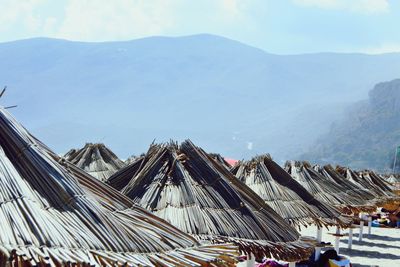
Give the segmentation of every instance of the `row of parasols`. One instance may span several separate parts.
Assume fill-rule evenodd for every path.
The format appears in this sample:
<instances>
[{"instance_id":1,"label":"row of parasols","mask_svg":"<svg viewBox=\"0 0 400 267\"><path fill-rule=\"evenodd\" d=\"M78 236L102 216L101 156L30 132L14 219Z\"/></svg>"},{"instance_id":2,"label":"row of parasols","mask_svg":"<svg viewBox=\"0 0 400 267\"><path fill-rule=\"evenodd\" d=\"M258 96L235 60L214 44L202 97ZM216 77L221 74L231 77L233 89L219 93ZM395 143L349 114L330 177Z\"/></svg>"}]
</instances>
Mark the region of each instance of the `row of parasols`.
<instances>
[{"instance_id":1,"label":"row of parasols","mask_svg":"<svg viewBox=\"0 0 400 267\"><path fill-rule=\"evenodd\" d=\"M307 162L286 162L285 171L274 162L269 155L259 156L247 162L240 162L233 167L225 161L223 157L218 154L207 155L228 170L249 187L283 218L293 226L300 228L315 224L320 227L334 225L344 228L349 227L351 232L353 227L351 217L345 218L342 214L354 216L361 212L368 212L375 211L377 207L395 201L391 185L384 181L382 177L371 171L355 172L347 168L339 167L334 169L330 166L317 166L311 167ZM213 201L203 206L196 203L194 195L191 199L180 196L184 194L181 188L186 183L199 183L200 179L185 166L187 161L203 168L204 163L196 163L190 158L198 158L197 154L188 154L189 149L183 152L183 147L190 146L192 150L201 150L188 141L180 145L173 143L157 145L153 144L147 154L123 162L103 144L86 144L82 149L69 151L65 156L68 160L94 176L127 195L141 206L151 211L186 232L196 235L210 233L210 228L198 227L197 214L200 210L213 206ZM188 176L176 176L177 172L171 166L162 170L162 164L170 164L177 161L178 154L185 159L185 163L180 167L188 171ZM144 173L145 179L137 176L148 162L156 162L160 160L159 166L151 169L151 173ZM155 149L170 155L152 154ZM221 174L213 173L212 177L220 178ZM163 183L159 188L154 183ZM233 208L224 206L225 211ZM222 233L230 236L235 233ZM128 183L135 183L128 188ZM175 198L171 202L171 195ZM241 248L246 251L245 245ZM165 176L161 180L160 175ZM154 198L149 198L146 194ZM320 202L315 202L314 198Z\"/></svg>"},{"instance_id":2,"label":"row of parasols","mask_svg":"<svg viewBox=\"0 0 400 267\"><path fill-rule=\"evenodd\" d=\"M69 151L65 157L60 157L32 135L4 109L0 108L0 266L234 266L240 254L254 255L257 259L265 257L294 262L308 259L314 250L315 243L299 236L298 228L316 225L320 228L331 226L346 228L352 226L354 215L362 211L371 211L384 204L399 201L390 185L374 172L368 171L357 173L349 169L315 166L300 162L288 162L283 169L267 155L257 157L247 162L239 162L233 169L217 155L209 154L188 140L180 144L176 143L152 144L146 154L132 160L127 166L102 144L88 144L82 149Z\"/></svg>"}]
</instances>

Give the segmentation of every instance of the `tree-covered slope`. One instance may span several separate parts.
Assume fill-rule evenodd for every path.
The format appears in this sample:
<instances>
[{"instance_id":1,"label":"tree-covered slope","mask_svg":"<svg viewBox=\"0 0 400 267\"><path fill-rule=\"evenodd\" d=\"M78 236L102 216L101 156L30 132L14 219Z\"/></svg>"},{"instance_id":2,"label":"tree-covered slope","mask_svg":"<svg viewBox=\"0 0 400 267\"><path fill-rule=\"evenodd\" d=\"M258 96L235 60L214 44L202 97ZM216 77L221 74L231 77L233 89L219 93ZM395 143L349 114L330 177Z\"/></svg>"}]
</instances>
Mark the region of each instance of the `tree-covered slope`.
<instances>
[{"instance_id":1,"label":"tree-covered slope","mask_svg":"<svg viewBox=\"0 0 400 267\"><path fill-rule=\"evenodd\" d=\"M304 159L322 163L335 163L349 166L355 168L372 168L383 171L392 169L393 160L396 147L400 145L400 79L396 79L388 82L379 83L370 91L368 100L355 104L348 112L346 118L341 121L334 124L328 134L321 137L311 151L303 156Z\"/></svg>"}]
</instances>

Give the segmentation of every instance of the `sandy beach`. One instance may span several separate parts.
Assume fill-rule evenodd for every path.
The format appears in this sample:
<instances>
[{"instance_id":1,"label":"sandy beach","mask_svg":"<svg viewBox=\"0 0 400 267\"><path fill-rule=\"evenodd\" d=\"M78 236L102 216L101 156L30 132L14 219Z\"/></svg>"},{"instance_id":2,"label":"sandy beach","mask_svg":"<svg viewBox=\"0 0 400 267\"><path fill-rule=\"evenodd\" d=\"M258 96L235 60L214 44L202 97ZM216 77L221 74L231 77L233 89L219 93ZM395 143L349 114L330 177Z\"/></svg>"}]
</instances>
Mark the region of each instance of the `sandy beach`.
<instances>
[{"instance_id":1,"label":"sandy beach","mask_svg":"<svg viewBox=\"0 0 400 267\"><path fill-rule=\"evenodd\" d=\"M372 228L371 235L367 236L367 227L364 227L364 233L362 242L358 242L359 229L353 229L353 245L352 250L347 249L348 239L348 229L342 232L346 235L340 239L340 254L344 255L350 258L354 267L365 267L369 266L390 267L400 267L400 229L386 228ZM329 231L324 228L323 235L323 242L330 242L334 245L334 237L328 234L336 232L334 228L330 228ZM316 236L316 227L309 227L301 231L301 234L307 236Z\"/></svg>"}]
</instances>

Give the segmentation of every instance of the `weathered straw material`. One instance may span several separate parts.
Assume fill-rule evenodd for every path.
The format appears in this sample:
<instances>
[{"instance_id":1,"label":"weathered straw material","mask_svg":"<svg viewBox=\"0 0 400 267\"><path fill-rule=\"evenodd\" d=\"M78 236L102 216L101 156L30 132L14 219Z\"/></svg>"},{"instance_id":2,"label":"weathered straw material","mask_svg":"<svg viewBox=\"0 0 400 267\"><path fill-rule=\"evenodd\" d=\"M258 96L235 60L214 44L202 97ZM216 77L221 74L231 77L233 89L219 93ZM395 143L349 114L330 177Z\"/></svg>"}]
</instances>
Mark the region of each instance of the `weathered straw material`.
<instances>
[{"instance_id":1,"label":"weathered straw material","mask_svg":"<svg viewBox=\"0 0 400 267\"><path fill-rule=\"evenodd\" d=\"M77 150L73 149L66 153L64 157L69 161L85 171L96 178L102 181L106 180L113 174L117 171L125 166L125 163L118 158L112 151L103 144L99 143L96 144L88 143L82 148Z\"/></svg>"},{"instance_id":2,"label":"weathered straw material","mask_svg":"<svg viewBox=\"0 0 400 267\"><path fill-rule=\"evenodd\" d=\"M59 157L31 135L4 110L0 108L0 219L1 223L0 238L0 266L205 266L209 263L215 265L234 265L233 259L237 249L231 245L201 245L193 238L134 204L126 197Z\"/></svg>"},{"instance_id":3,"label":"weathered straw material","mask_svg":"<svg viewBox=\"0 0 400 267\"><path fill-rule=\"evenodd\" d=\"M144 154L143 152L142 154L138 156L134 155L129 156L124 162L126 167L128 165L129 165L133 162L134 162L140 158L141 158L145 155Z\"/></svg>"},{"instance_id":4,"label":"weathered straw material","mask_svg":"<svg viewBox=\"0 0 400 267\"><path fill-rule=\"evenodd\" d=\"M209 155L216 161L218 162L228 170L229 170L233 167L225 160L225 158L220 155L221 154L215 153L210 153Z\"/></svg>"},{"instance_id":5,"label":"weathered straw material","mask_svg":"<svg viewBox=\"0 0 400 267\"><path fill-rule=\"evenodd\" d=\"M387 182L391 184L392 185L394 185L400 183L400 175L399 175L392 174L388 175L384 177L386 181Z\"/></svg>"},{"instance_id":6,"label":"weathered straw material","mask_svg":"<svg viewBox=\"0 0 400 267\"><path fill-rule=\"evenodd\" d=\"M374 185L377 188L382 191L382 197L386 202L387 203L391 203L395 202L400 201L400 199L394 192L395 188L384 180L384 179L377 174L373 171L369 170L365 170L360 172L359 171L359 176L363 179Z\"/></svg>"},{"instance_id":7,"label":"weathered straw material","mask_svg":"<svg viewBox=\"0 0 400 267\"><path fill-rule=\"evenodd\" d=\"M234 170L235 174L240 180L244 182L266 202L270 206L287 221L291 224L299 227L314 224L321 226L328 226L337 225L341 227L346 227L351 223L350 219L342 216L338 210L326 203L319 201L295 180L283 169L273 161L269 155L254 157L251 161L240 163L238 167Z\"/></svg>"},{"instance_id":8,"label":"weathered straw material","mask_svg":"<svg viewBox=\"0 0 400 267\"><path fill-rule=\"evenodd\" d=\"M393 195L388 196L386 192L377 186L371 181L362 176L358 173L354 171L349 168L337 166L336 169L337 173L341 175L351 183L357 187L369 193L360 194L360 197L369 198L371 203L372 203L376 206L381 206L387 203L392 202Z\"/></svg>"},{"instance_id":9,"label":"weathered straw material","mask_svg":"<svg viewBox=\"0 0 400 267\"><path fill-rule=\"evenodd\" d=\"M136 159L132 161L131 160L130 164L116 172L111 177L106 180L107 185L108 184L119 191L120 191L131 181L132 177L136 175L143 167L145 162L145 156L141 157L134 158Z\"/></svg>"},{"instance_id":10,"label":"weathered straw material","mask_svg":"<svg viewBox=\"0 0 400 267\"><path fill-rule=\"evenodd\" d=\"M388 183L381 177L373 171L369 170L366 170L359 172L359 176L373 184L381 190L382 190L383 193L388 196L392 196L392 192L393 190L392 186Z\"/></svg>"},{"instance_id":11,"label":"weathered straw material","mask_svg":"<svg viewBox=\"0 0 400 267\"><path fill-rule=\"evenodd\" d=\"M313 169L309 163L297 161L288 161L285 165L285 170L297 181L312 195L320 201L331 204L337 208L343 213L350 214L356 213L357 214L361 211L371 211L375 210L375 206L370 204L365 200L357 195L350 189L343 186L330 179L327 178Z\"/></svg>"},{"instance_id":12,"label":"weathered straw material","mask_svg":"<svg viewBox=\"0 0 400 267\"><path fill-rule=\"evenodd\" d=\"M358 173L346 167L341 167L337 166L336 171L343 176L349 181L361 188L362 188L371 192L371 193L375 198L378 197L384 196L385 194L382 190L369 181L360 176Z\"/></svg>"},{"instance_id":13,"label":"weathered straw material","mask_svg":"<svg viewBox=\"0 0 400 267\"><path fill-rule=\"evenodd\" d=\"M321 166L317 165L313 166L314 170L326 178L336 183L347 190L347 191L351 195L362 199L363 201L368 202L375 198L374 194L367 189L362 187L358 184L354 183L348 179L347 175L347 171L351 172L349 175L353 174L350 169L346 170L344 169L334 168L330 165Z\"/></svg>"},{"instance_id":14,"label":"weathered straw material","mask_svg":"<svg viewBox=\"0 0 400 267\"><path fill-rule=\"evenodd\" d=\"M226 169L201 149L195 146L189 141L185 141L180 145L173 143L152 146L146 156L146 163L137 175L132 174L132 179L122 192L134 200L138 204L171 223L180 229L200 239L216 242L231 242L238 245L241 251L254 254L258 258L265 256L291 261L296 261L308 258L312 250L310 246L299 241L299 233L285 221L267 205L249 188L237 179Z\"/></svg>"}]
</instances>

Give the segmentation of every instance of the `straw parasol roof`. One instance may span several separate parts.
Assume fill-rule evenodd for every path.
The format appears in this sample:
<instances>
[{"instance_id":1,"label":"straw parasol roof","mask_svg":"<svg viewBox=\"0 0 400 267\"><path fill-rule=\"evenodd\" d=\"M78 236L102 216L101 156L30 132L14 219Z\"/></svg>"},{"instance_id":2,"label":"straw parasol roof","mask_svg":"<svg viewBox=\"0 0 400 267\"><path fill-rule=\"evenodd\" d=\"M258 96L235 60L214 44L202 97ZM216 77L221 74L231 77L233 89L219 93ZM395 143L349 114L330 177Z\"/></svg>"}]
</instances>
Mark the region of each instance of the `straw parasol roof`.
<instances>
[{"instance_id":1,"label":"straw parasol roof","mask_svg":"<svg viewBox=\"0 0 400 267\"><path fill-rule=\"evenodd\" d=\"M249 161L240 163L234 171L235 175L244 182L266 202L270 206L287 221L293 225L298 226L306 226L310 224L315 224L319 226L327 226L336 225L344 227L352 223L348 218L341 216L340 212L328 204L320 201L311 194L278 165L273 161L269 155L264 155L256 157Z\"/></svg>"},{"instance_id":2,"label":"straw parasol roof","mask_svg":"<svg viewBox=\"0 0 400 267\"><path fill-rule=\"evenodd\" d=\"M375 198L374 194L367 189L363 187L356 183L354 183L349 179L347 175L347 170L352 177L353 173L350 169L346 170L340 167L334 168L330 165L321 166L319 165L314 165L313 168L314 170L326 178L336 183L342 187L346 189L349 194L359 198L365 202L369 202Z\"/></svg>"},{"instance_id":3,"label":"straw parasol roof","mask_svg":"<svg viewBox=\"0 0 400 267\"><path fill-rule=\"evenodd\" d=\"M359 171L359 176L373 184L377 187L387 196L393 196L393 190L392 186L388 183L381 177L373 171L371 170L365 170L360 172Z\"/></svg>"},{"instance_id":4,"label":"straw parasol roof","mask_svg":"<svg viewBox=\"0 0 400 267\"><path fill-rule=\"evenodd\" d=\"M374 211L376 207L368 203L368 201L361 198L350 189L343 186L317 172L308 162L292 161L288 161L285 165L285 169L288 173L314 196L320 201L333 205L342 212L347 214L358 213L361 211Z\"/></svg>"},{"instance_id":5,"label":"straw parasol roof","mask_svg":"<svg viewBox=\"0 0 400 267\"><path fill-rule=\"evenodd\" d=\"M375 199L375 195L367 189L363 188L358 185L353 183L350 181L338 171L330 165L321 166L319 165L313 165L313 169L326 179L335 183L341 187L348 195L359 199L363 203L362 206L358 206L357 208L360 208L360 211L366 211L366 212L375 210L376 204L373 200ZM350 208L354 208L353 204Z\"/></svg>"},{"instance_id":6,"label":"straw parasol roof","mask_svg":"<svg viewBox=\"0 0 400 267\"><path fill-rule=\"evenodd\" d=\"M209 155L215 160L223 166L228 170L230 170L232 167L225 159L223 156L217 153L210 153Z\"/></svg>"},{"instance_id":7,"label":"straw parasol roof","mask_svg":"<svg viewBox=\"0 0 400 267\"><path fill-rule=\"evenodd\" d=\"M365 191L369 191L359 197L370 198L371 202L375 204L376 206L380 206L386 203L391 201L387 194L382 189L377 186L371 181L362 176L358 173L350 169L351 168L337 166L336 171L351 183Z\"/></svg>"},{"instance_id":8,"label":"straw parasol roof","mask_svg":"<svg viewBox=\"0 0 400 267\"><path fill-rule=\"evenodd\" d=\"M363 179L367 181L372 184L382 192L381 198L384 200L382 201L388 204L400 201L400 197L395 194L395 187L391 185L387 182L381 177L373 171L371 170L366 170L359 172L359 176Z\"/></svg>"},{"instance_id":9,"label":"straw parasol roof","mask_svg":"<svg viewBox=\"0 0 400 267\"><path fill-rule=\"evenodd\" d=\"M136 206L127 198L110 187L97 180L58 156L31 135L4 109L0 108L0 219L1 223L0 240L0 266L7 266L126 266L204 266L209 263L234 265L232 258L236 253L233 245L200 245L196 240L159 218Z\"/></svg>"},{"instance_id":10,"label":"straw parasol roof","mask_svg":"<svg viewBox=\"0 0 400 267\"><path fill-rule=\"evenodd\" d=\"M200 239L215 242L232 242L238 245L241 251L254 254L257 258L272 257L289 261L296 261L308 258L312 250L310 246L298 241L299 233L285 221L267 205L249 188L237 179L219 163L211 158L209 154L194 145L191 141L187 140L181 144L171 143L151 146L145 158L146 163L136 176L132 173L132 179L122 191L126 195L140 205L184 231Z\"/></svg>"},{"instance_id":11,"label":"straw parasol roof","mask_svg":"<svg viewBox=\"0 0 400 267\"><path fill-rule=\"evenodd\" d=\"M145 160L145 156L140 156L142 157L137 157L133 160L126 167L121 169L115 173L104 182L119 191L123 189L130 181L132 177L136 175L142 168L144 164Z\"/></svg>"},{"instance_id":12,"label":"straw parasol roof","mask_svg":"<svg viewBox=\"0 0 400 267\"><path fill-rule=\"evenodd\" d=\"M385 177L387 182L393 185L393 184L400 183L400 176L393 174L388 175L387 177Z\"/></svg>"},{"instance_id":13,"label":"straw parasol roof","mask_svg":"<svg viewBox=\"0 0 400 267\"><path fill-rule=\"evenodd\" d=\"M72 149L66 153L64 157L69 161L85 171L99 180L104 181L121 168L125 166L125 163L118 158L111 150L101 143L87 143L83 148L76 150L77 149Z\"/></svg>"}]
</instances>

